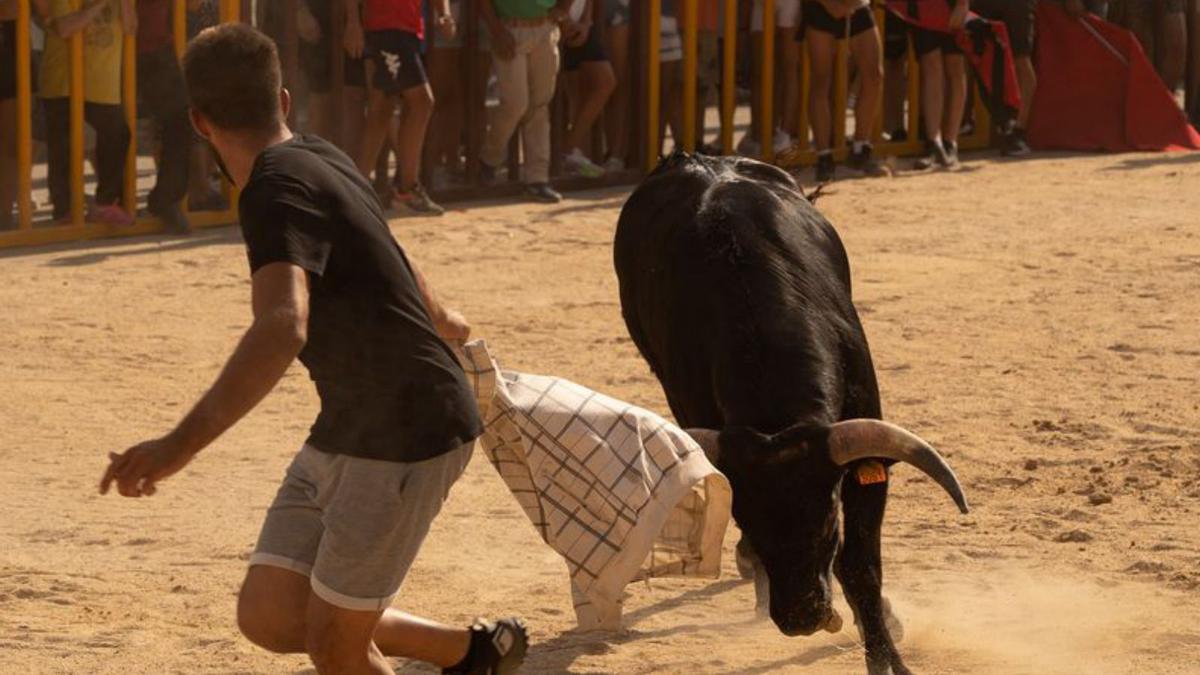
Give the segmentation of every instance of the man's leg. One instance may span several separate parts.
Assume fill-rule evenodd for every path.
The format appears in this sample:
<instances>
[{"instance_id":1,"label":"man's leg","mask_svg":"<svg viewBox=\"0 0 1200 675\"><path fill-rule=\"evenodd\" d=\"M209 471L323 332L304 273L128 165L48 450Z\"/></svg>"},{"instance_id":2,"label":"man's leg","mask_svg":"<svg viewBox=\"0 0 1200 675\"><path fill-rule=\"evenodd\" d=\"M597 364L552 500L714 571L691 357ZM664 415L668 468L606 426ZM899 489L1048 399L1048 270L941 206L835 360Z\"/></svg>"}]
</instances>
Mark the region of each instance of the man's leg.
<instances>
[{"instance_id":1,"label":"man's leg","mask_svg":"<svg viewBox=\"0 0 1200 675\"><path fill-rule=\"evenodd\" d=\"M388 139L394 111L394 101L391 95L378 87L372 78L368 94L367 113L359 151L355 157L360 173L369 178L376 167L380 153ZM374 64L370 63L368 69L369 72Z\"/></svg>"},{"instance_id":2,"label":"man's leg","mask_svg":"<svg viewBox=\"0 0 1200 675\"><path fill-rule=\"evenodd\" d=\"M529 108L530 94L529 90L528 57L520 48L518 43L518 51L512 59L506 60L493 55L499 93L499 104L491 110L490 124L481 153L481 159L486 168L497 169L506 162L509 140Z\"/></svg>"},{"instance_id":3,"label":"man's leg","mask_svg":"<svg viewBox=\"0 0 1200 675\"><path fill-rule=\"evenodd\" d=\"M777 129L781 129L790 136L799 136L797 131L800 81L800 54L801 44L795 40L797 29L794 25L777 28L775 44L777 51L774 117Z\"/></svg>"},{"instance_id":4,"label":"man's leg","mask_svg":"<svg viewBox=\"0 0 1200 675\"><path fill-rule=\"evenodd\" d=\"M566 149L568 153L576 149L583 151L588 147L593 126L616 86L616 77L609 61L586 61L581 63L577 72L579 80L578 94L572 127L567 138Z\"/></svg>"},{"instance_id":5,"label":"man's leg","mask_svg":"<svg viewBox=\"0 0 1200 675\"><path fill-rule=\"evenodd\" d=\"M1036 91L1037 81L1036 71L1030 55L1015 56L1014 63L1021 92L1021 104L1017 119L1017 128L1026 129L1034 95Z\"/></svg>"},{"instance_id":6,"label":"man's leg","mask_svg":"<svg viewBox=\"0 0 1200 675\"><path fill-rule=\"evenodd\" d=\"M1187 38L1187 24L1184 3L1180 0L1165 0L1162 4L1162 13L1159 19L1159 72L1169 91L1173 94L1183 79L1186 62Z\"/></svg>"},{"instance_id":7,"label":"man's leg","mask_svg":"<svg viewBox=\"0 0 1200 675\"><path fill-rule=\"evenodd\" d=\"M97 206L119 205L123 197L124 179L127 152L131 137L130 131L126 123L122 106L91 103L87 102L84 107L85 120L96 130L97 187L95 199Z\"/></svg>"},{"instance_id":8,"label":"man's leg","mask_svg":"<svg viewBox=\"0 0 1200 675\"><path fill-rule=\"evenodd\" d=\"M138 64L138 84L146 94L142 97L150 114L155 118L161 134L161 148L155 185L148 197L148 207L151 213L163 219L169 229L176 231L188 231L188 224L179 207L188 189L188 175L193 131L188 117L186 96L181 74L173 49L168 48L159 52L139 55Z\"/></svg>"},{"instance_id":9,"label":"man's leg","mask_svg":"<svg viewBox=\"0 0 1200 675\"><path fill-rule=\"evenodd\" d=\"M533 36L534 42L528 56L528 66L527 71L529 96L527 113L522 124L522 131L525 162L523 179L525 183L535 185L548 183L550 163L550 122L549 105L553 97L557 79L559 63L557 43L558 33L556 28L539 27Z\"/></svg>"},{"instance_id":10,"label":"man's leg","mask_svg":"<svg viewBox=\"0 0 1200 675\"><path fill-rule=\"evenodd\" d=\"M941 144L942 138L943 117L945 106L945 74L943 68L943 55L939 49L932 49L920 57L922 107L921 108L925 131L929 143Z\"/></svg>"},{"instance_id":11,"label":"man's leg","mask_svg":"<svg viewBox=\"0 0 1200 675\"><path fill-rule=\"evenodd\" d=\"M808 50L811 73L810 90L810 121L813 129L814 145L818 153L830 151L832 141L832 120L831 101L836 45L835 37L831 34L808 27L805 34L805 42Z\"/></svg>"},{"instance_id":12,"label":"man's leg","mask_svg":"<svg viewBox=\"0 0 1200 675\"><path fill-rule=\"evenodd\" d=\"M425 137L434 109L434 95L428 83L423 84L405 89L402 93L403 104L398 133L398 143L399 159L397 187L401 193L409 193L418 182Z\"/></svg>"},{"instance_id":13,"label":"man's leg","mask_svg":"<svg viewBox=\"0 0 1200 675\"><path fill-rule=\"evenodd\" d=\"M623 168L628 156L629 99L631 88L630 79L629 56L630 29L627 23L609 27L606 35L608 51L616 78L616 86L610 102L605 111L605 133L607 148L610 159L618 160Z\"/></svg>"},{"instance_id":14,"label":"man's leg","mask_svg":"<svg viewBox=\"0 0 1200 675\"><path fill-rule=\"evenodd\" d=\"M943 117L942 136L945 142L956 144L965 114L965 107L967 95L966 57L960 53L943 53L943 57L946 80L945 113Z\"/></svg>"},{"instance_id":15,"label":"man's leg","mask_svg":"<svg viewBox=\"0 0 1200 675\"><path fill-rule=\"evenodd\" d=\"M42 100L46 129L47 161L47 181L53 208L53 219L59 220L70 216L71 198L69 181L70 147L68 128L69 124L69 102L67 98L48 98Z\"/></svg>"},{"instance_id":16,"label":"man's leg","mask_svg":"<svg viewBox=\"0 0 1200 675\"><path fill-rule=\"evenodd\" d=\"M850 38L849 44L851 54L859 72L859 89L855 109L855 127L854 140L870 143L877 124L882 91L883 74L882 57L878 27L872 27Z\"/></svg>"}]
</instances>

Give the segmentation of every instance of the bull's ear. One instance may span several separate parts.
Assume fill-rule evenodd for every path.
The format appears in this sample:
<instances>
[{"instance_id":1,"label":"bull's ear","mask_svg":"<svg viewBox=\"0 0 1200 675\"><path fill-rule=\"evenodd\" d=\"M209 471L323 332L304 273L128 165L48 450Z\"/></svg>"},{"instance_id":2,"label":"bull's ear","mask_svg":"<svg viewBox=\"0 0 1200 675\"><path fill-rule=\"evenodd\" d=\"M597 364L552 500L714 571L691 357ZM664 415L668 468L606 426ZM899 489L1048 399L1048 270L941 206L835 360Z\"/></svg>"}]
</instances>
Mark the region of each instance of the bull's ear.
<instances>
[{"instance_id":1,"label":"bull's ear","mask_svg":"<svg viewBox=\"0 0 1200 675\"><path fill-rule=\"evenodd\" d=\"M799 424L772 435L767 435L747 427L730 427L722 431L719 438L722 454L758 464L774 465L787 463L807 455L815 448L825 448L830 428L825 425Z\"/></svg>"}]
</instances>

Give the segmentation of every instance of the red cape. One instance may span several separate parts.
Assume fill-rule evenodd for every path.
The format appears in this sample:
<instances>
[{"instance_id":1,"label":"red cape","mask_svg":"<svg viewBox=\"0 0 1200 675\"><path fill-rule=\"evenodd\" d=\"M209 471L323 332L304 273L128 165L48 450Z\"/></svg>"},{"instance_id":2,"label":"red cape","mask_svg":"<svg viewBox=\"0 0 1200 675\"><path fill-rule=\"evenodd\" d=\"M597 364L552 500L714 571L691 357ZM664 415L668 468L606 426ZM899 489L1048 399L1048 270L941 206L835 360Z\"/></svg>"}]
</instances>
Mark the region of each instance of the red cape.
<instances>
[{"instance_id":1,"label":"red cape","mask_svg":"<svg viewBox=\"0 0 1200 675\"><path fill-rule=\"evenodd\" d=\"M1160 79L1131 32L1090 15L1081 19L1072 18L1060 7L1052 3L1039 3L1037 19L1038 44L1035 56L1038 84L1031 111L1027 137L1034 148L1097 151L1172 150L1200 149L1200 138Z\"/></svg>"}]
</instances>

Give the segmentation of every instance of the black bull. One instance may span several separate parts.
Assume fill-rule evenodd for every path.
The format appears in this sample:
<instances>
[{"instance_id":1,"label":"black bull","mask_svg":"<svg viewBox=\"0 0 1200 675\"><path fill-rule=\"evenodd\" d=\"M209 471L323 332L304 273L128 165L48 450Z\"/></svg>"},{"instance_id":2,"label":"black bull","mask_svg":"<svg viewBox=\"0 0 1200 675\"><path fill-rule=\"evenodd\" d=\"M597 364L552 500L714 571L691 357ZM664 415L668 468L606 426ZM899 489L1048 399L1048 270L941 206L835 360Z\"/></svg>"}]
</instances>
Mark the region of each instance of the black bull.
<instances>
[{"instance_id":1,"label":"black bull","mask_svg":"<svg viewBox=\"0 0 1200 675\"><path fill-rule=\"evenodd\" d=\"M880 533L887 492L885 466L900 460L914 464L947 490L965 513L966 504L954 473L928 444L905 430L881 421L880 397L867 341L851 299L849 262L839 237L782 170L752 160L674 155L666 159L629 198L621 213L614 245L623 314L631 337L661 383L675 418L693 433L729 479L733 490L733 516L743 532L739 562L754 566L762 603L779 629L790 636L839 629L842 622L831 607L830 571L839 579L864 639L870 673L906 672L888 629L889 611L881 593Z\"/></svg>"}]
</instances>

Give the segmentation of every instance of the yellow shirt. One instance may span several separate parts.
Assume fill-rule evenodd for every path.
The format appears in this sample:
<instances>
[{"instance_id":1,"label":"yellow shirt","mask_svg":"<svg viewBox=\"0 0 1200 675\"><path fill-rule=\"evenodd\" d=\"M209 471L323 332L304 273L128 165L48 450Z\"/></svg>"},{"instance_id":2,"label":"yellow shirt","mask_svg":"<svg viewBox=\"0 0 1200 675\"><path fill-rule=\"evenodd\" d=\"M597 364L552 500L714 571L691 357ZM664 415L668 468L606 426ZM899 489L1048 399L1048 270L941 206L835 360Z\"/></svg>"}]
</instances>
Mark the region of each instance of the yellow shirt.
<instances>
[{"instance_id":1,"label":"yellow shirt","mask_svg":"<svg viewBox=\"0 0 1200 675\"><path fill-rule=\"evenodd\" d=\"M83 32L84 54L84 89L86 101L103 104L120 104L123 33L120 18L120 0L110 0ZM42 98L57 98L69 96L69 76L70 52L69 41L59 37L54 30L47 30L41 66L39 86ZM72 0L50 0L50 19L72 13Z\"/></svg>"}]
</instances>

